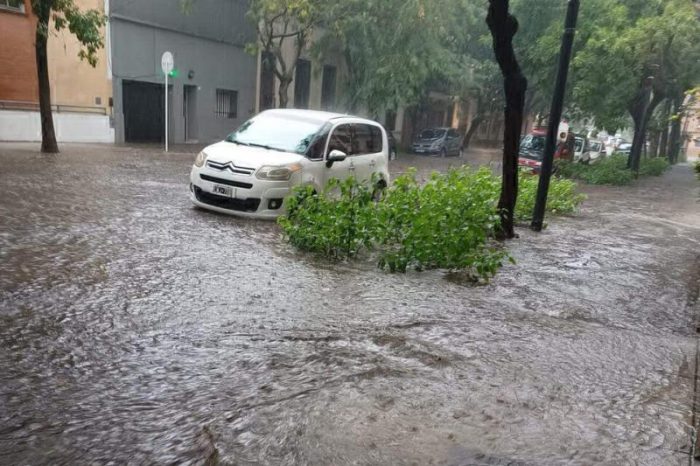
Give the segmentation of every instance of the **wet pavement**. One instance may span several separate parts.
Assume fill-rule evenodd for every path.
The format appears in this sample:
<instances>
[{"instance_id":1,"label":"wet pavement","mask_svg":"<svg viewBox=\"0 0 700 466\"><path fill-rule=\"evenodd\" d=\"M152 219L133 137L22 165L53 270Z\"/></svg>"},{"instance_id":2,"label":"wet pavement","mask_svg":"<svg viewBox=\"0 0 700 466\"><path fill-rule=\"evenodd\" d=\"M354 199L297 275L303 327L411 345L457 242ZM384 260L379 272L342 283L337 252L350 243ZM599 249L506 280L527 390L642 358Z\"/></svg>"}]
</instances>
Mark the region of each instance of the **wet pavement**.
<instances>
[{"instance_id":1,"label":"wet pavement","mask_svg":"<svg viewBox=\"0 0 700 466\"><path fill-rule=\"evenodd\" d=\"M585 188L590 196L579 216L554 219L542 235L520 228L520 238L508 243L518 264L506 266L489 285L476 287L442 271L389 275L362 261L335 265L297 253L283 243L275 223L243 220L192 209L185 188L193 154L163 154L155 149L102 146L64 146L60 156L39 156L35 145L1 144L0 151L0 464L172 463L211 464L641 464L645 465L688 464L700 273L700 188L687 165L627 188ZM403 158L391 170L421 163L421 173L458 160ZM468 161L488 163L489 152L467 154Z\"/></svg>"}]
</instances>

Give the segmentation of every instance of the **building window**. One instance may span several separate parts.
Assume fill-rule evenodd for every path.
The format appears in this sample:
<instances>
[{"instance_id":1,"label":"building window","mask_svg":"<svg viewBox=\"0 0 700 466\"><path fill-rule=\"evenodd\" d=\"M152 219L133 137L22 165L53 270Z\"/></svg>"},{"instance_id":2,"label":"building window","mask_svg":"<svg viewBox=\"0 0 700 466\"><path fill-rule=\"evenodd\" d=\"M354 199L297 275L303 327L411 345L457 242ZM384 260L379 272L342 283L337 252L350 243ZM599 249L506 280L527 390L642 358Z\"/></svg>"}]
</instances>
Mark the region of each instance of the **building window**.
<instances>
[{"instance_id":1,"label":"building window","mask_svg":"<svg viewBox=\"0 0 700 466\"><path fill-rule=\"evenodd\" d=\"M327 65L323 67L322 85L321 108L324 110L329 110L335 108L336 90L336 67Z\"/></svg>"},{"instance_id":2,"label":"building window","mask_svg":"<svg viewBox=\"0 0 700 466\"><path fill-rule=\"evenodd\" d=\"M17 11L24 12L24 0L0 0L0 9L7 9Z\"/></svg>"},{"instance_id":3,"label":"building window","mask_svg":"<svg viewBox=\"0 0 700 466\"><path fill-rule=\"evenodd\" d=\"M226 118L237 118L237 99L238 95L237 91L220 89L216 89L216 116Z\"/></svg>"},{"instance_id":4,"label":"building window","mask_svg":"<svg viewBox=\"0 0 700 466\"><path fill-rule=\"evenodd\" d=\"M297 108L301 108L305 109L309 107L310 82L311 72L311 65L308 60L298 59L296 66L294 84L294 106Z\"/></svg>"}]
</instances>

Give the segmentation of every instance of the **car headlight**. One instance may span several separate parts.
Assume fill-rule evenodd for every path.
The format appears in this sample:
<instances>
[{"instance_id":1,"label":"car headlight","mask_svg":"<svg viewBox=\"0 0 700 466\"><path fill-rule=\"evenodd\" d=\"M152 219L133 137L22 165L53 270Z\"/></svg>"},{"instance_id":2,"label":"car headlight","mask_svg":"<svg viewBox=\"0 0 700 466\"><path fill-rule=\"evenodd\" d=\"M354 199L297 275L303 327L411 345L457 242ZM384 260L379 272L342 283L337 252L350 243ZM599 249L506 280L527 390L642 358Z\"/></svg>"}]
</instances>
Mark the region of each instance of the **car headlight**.
<instances>
[{"instance_id":1,"label":"car headlight","mask_svg":"<svg viewBox=\"0 0 700 466\"><path fill-rule=\"evenodd\" d=\"M206 161L207 155L204 151L201 151L196 157L194 163L195 167L202 167Z\"/></svg>"},{"instance_id":2,"label":"car headlight","mask_svg":"<svg viewBox=\"0 0 700 466\"><path fill-rule=\"evenodd\" d=\"M290 179L293 173L294 173L302 169L300 164L290 164L292 165L280 166L262 166L256 173L256 177L261 180L280 181L286 181Z\"/></svg>"}]
</instances>

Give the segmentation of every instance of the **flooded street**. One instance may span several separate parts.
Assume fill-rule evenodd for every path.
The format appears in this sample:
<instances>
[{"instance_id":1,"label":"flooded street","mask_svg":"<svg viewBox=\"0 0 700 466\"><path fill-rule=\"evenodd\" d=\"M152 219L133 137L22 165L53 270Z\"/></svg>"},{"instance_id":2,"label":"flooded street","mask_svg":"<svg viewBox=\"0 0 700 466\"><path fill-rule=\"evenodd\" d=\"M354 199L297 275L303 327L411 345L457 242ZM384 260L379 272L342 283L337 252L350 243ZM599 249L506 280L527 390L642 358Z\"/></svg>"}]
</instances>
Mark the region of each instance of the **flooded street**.
<instances>
[{"instance_id":1,"label":"flooded street","mask_svg":"<svg viewBox=\"0 0 700 466\"><path fill-rule=\"evenodd\" d=\"M661 178L644 179L635 186L584 188L589 196L579 216L553 219L542 235L519 228L520 238L508 243L518 265L508 265L486 286L474 287L443 271L389 275L363 261L335 265L297 252L285 244L275 223L239 219L193 209L187 196L187 178L194 154L163 154L156 149L101 146L63 146L59 156L40 156L35 145L1 144L0 155L0 464L166 464L426 464L467 465L611 464L688 465L692 413L700 268L700 186L687 166L678 166ZM456 160L423 159L421 172ZM394 171L402 171L413 159L395 164Z\"/></svg>"}]
</instances>

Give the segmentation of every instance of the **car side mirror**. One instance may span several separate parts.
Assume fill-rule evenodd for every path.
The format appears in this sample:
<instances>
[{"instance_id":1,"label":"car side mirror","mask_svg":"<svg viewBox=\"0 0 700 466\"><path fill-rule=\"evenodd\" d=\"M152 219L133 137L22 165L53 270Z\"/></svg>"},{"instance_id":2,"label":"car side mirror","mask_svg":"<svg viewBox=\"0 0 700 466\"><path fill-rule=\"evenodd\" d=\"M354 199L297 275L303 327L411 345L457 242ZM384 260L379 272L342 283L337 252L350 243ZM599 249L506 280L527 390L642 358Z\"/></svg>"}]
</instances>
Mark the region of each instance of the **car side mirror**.
<instances>
[{"instance_id":1,"label":"car side mirror","mask_svg":"<svg viewBox=\"0 0 700 466\"><path fill-rule=\"evenodd\" d=\"M335 149L328 154L326 161L326 165L329 169L336 162L340 162L344 161L347 157L347 154L339 150Z\"/></svg>"}]
</instances>

